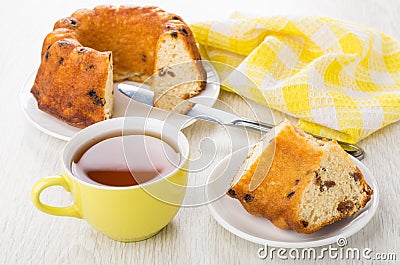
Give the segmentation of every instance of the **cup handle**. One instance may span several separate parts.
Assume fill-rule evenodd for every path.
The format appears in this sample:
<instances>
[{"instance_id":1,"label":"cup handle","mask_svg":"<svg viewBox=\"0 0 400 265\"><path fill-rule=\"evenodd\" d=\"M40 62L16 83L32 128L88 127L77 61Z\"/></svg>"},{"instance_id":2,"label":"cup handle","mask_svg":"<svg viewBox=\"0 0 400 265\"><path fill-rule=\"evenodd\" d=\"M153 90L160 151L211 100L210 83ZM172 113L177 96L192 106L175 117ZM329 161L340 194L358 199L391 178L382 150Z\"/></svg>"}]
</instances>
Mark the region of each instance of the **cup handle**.
<instances>
[{"instance_id":1,"label":"cup handle","mask_svg":"<svg viewBox=\"0 0 400 265\"><path fill-rule=\"evenodd\" d=\"M40 201L40 195L42 191L49 187L54 186L60 186L64 188L68 192L70 192L70 188L64 176L62 175L58 175L56 176L52 176L43 178L36 182L32 189L31 195L31 199L35 207L39 209L39 210L48 214L59 216L67 216L79 218L82 218L76 208L77 207L75 203L73 205L64 207L57 207L51 206L44 204Z\"/></svg>"}]
</instances>

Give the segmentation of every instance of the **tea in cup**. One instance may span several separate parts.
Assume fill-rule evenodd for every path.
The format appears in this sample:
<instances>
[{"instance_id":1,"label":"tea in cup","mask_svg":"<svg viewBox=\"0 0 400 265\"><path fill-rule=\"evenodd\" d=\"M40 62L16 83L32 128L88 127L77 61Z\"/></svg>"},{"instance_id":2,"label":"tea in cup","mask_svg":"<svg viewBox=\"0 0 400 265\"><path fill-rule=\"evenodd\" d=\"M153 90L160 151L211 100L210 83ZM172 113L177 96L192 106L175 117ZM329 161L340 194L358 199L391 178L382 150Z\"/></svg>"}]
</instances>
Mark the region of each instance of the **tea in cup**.
<instances>
[{"instance_id":1,"label":"tea in cup","mask_svg":"<svg viewBox=\"0 0 400 265\"><path fill-rule=\"evenodd\" d=\"M115 240L128 242L146 239L156 234L171 221L178 211L185 195L187 180L187 168L189 153L189 146L186 137L177 129L161 121L149 118L139 117L127 117L108 120L93 125L82 130L68 142L62 154L62 164L63 174L40 179L34 186L32 190L32 201L37 208L46 213L54 215L75 217L84 219L94 228ZM41 191L51 186L61 186L70 193L73 200L73 205L65 207L55 207L44 204L40 200Z\"/></svg>"}]
</instances>

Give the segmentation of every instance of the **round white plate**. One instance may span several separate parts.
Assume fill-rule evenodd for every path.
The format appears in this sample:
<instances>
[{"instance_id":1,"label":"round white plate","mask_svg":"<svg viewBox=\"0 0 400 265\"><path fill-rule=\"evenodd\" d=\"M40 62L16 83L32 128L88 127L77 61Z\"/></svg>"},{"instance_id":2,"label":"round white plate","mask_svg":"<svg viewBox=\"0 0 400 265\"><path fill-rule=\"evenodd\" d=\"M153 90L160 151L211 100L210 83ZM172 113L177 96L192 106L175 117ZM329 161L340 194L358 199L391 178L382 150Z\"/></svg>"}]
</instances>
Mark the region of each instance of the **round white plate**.
<instances>
[{"instance_id":1,"label":"round white plate","mask_svg":"<svg viewBox=\"0 0 400 265\"><path fill-rule=\"evenodd\" d=\"M268 220L264 218L251 215L245 211L240 202L224 194L229 188L233 177L247 155L248 149L244 148L239 150L228 156L219 163L211 174L207 183L209 184L206 191L208 198L212 201L208 206L213 216L219 224L232 233L246 240L256 243L273 247L294 248L298 248L315 247L335 243L340 238L347 238L362 229L372 218L375 213L378 206L379 196L379 192L376 180L366 166L356 159L352 157L353 161L360 169L369 185L370 185L374 192L371 199L363 209L359 213L354 216L345 218L325 227L318 231L311 234L302 234L289 230L283 230L276 227Z\"/></svg>"},{"instance_id":2,"label":"round white plate","mask_svg":"<svg viewBox=\"0 0 400 265\"><path fill-rule=\"evenodd\" d=\"M67 141L71 139L73 135L80 131L81 129L69 125L46 113L38 109L36 100L30 92L36 76L36 71L28 79L20 94L20 100L22 108L28 119L33 125L41 131L51 136ZM193 124L196 120L185 116L150 107L144 104L134 101L130 102L130 98L122 94L117 87L118 83L114 83L114 113L113 117L136 116L149 117L161 120L165 120L168 116L168 122L180 128L184 128ZM203 64L207 72L207 84L206 89L196 96L196 102L212 107L219 95L220 87L219 78L213 66L208 61L203 61Z\"/></svg>"}]
</instances>

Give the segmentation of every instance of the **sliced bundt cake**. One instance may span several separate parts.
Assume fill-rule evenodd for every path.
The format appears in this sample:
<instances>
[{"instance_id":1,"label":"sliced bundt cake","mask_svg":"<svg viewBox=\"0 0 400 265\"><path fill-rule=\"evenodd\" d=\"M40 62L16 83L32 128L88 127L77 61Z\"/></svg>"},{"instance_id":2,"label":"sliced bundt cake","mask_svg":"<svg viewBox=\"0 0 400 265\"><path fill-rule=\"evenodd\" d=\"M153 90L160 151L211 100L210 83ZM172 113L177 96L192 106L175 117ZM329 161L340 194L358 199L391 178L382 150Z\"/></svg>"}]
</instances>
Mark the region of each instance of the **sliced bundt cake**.
<instances>
[{"instance_id":1,"label":"sliced bundt cake","mask_svg":"<svg viewBox=\"0 0 400 265\"><path fill-rule=\"evenodd\" d=\"M158 107L170 109L175 107L162 102L161 95L165 94L179 98L171 103L179 105L179 101L195 95L205 88L206 73L201 63L194 63L201 59L193 36L189 28L179 16L164 11L156 7L138 7L122 6L118 8L113 6L98 6L92 10L82 9L75 12L69 17L57 21L52 32L48 34L43 43L41 61L34 84L31 91L38 103L40 109L76 127L85 127L94 123L111 117L113 106L113 81L129 80L143 82L152 75L165 73L169 76L173 75L178 81L182 74L197 81L189 85L181 86L177 89L170 89L164 82L162 87L159 82L154 82L155 86L156 99L159 99ZM182 72L177 71L171 74L165 71L174 64L191 62L195 67L188 67ZM175 80L169 83L177 84Z\"/></svg>"}]
</instances>

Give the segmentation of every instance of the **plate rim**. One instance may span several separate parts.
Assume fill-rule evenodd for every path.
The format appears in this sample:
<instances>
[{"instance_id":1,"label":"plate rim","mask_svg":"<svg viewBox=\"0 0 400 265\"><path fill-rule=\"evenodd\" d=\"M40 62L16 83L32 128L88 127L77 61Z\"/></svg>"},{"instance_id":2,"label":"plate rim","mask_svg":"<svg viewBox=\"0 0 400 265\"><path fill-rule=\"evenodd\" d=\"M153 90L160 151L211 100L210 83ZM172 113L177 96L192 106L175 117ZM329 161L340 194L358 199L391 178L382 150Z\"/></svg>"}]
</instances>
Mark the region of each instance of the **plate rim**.
<instances>
[{"instance_id":1,"label":"plate rim","mask_svg":"<svg viewBox=\"0 0 400 265\"><path fill-rule=\"evenodd\" d=\"M373 187L373 191L372 200L369 201L364 209L369 205L368 208L371 213L363 217L358 220L359 224L350 229L346 229L341 233L326 238L303 242L290 242L271 240L254 236L240 230L233 226L222 217L213 206L213 204L227 195L225 194L207 204L207 206L211 214L218 224L222 226L225 230L247 241L262 245L267 245L271 247L292 248L299 248L318 247L331 244L336 243L338 239L343 237L347 239L361 230L370 222L375 215L376 211L379 206L379 188L376 179L370 170L360 161L350 155L349 156L352 160L360 169L364 176L368 174L369 183L368 184ZM215 166L207 179L207 183L210 183L211 179L214 175L216 170L229 160L228 158L239 152L243 152L243 150L248 150L248 146L235 151L224 158ZM206 196L208 197L209 190L212 185L209 185L206 191ZM247 213L242 207L241 210ZM256 215L251 217L258 218Z\"/></svg>"},{"instance_id":2,"label":"plate rim","mask_svg":"<svg viewBox=\"0 0 400 265\"><path fill-rule=\"evenodd\" d=\"M71 136L52 131L45 126L35 121L28 112L27 108L25 106L34 97L30 92L31 86L35 80L35 77L37 73L37 68L28 76L19 92L19 104L22 111L27 119L35 128L44 133L59 140L68 141L77 133L83 129L74 127L66 123L63 123L64 126L69 126L73 129L77 129L77 131ZM210 61L206 60L200 60L207 65L204 67L209 67L209 71L206 70L207 74L210 73L213 75L213 80L211 80L210 85L214 87L215 92L212 98L213 99L209 107L213 107L217 100L219 96L221 89L219 76L216 70ZM58 119L40 110L36 104L36 111L42 115L46 115L50 120L54 119L54 122L59 121ZM185 123L182 129L190 126L197 121L193 119L190 121ZM202 92L200 92L197 96L201 96ZM116 83L120 83L115 81L114 86ZM158 119L155 116L154 119Z\"/></svg>"}]
</instances>

